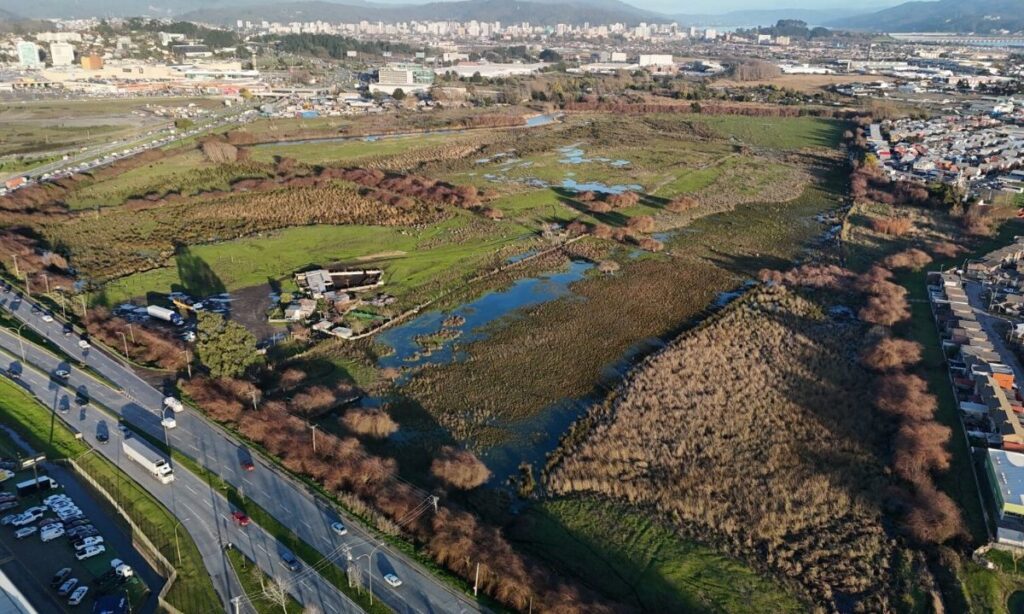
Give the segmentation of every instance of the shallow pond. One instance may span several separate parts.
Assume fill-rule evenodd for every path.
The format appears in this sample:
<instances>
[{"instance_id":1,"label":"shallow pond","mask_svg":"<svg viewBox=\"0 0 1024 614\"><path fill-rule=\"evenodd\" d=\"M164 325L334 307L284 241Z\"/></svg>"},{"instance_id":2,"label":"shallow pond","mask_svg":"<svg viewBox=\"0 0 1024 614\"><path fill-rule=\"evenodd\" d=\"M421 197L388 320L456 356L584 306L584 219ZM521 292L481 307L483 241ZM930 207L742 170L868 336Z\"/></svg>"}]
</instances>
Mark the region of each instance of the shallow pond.
<instances>
[{"instance_id":1,"label":"shallow pond","mask_svg":"<svg viewBox=\"0 0 1024 614\"><path fill-rule=\"evenodd\" d=\"M583 277L594 265L590 262L572 261L567 270L516 281L506 289L489 293L448 312L433 311L425 313L404 324L381 332L376 340L394 349L393 353L379 359L380 367L412 367L428 364L438 364L460 359L460 354L456 348L456 340L461 344L481 339L486 335L481 329L516 310L570 295L569 285ZM428 353L420 341L425 338L435 339Z\"/></svg>"}]
</instances>

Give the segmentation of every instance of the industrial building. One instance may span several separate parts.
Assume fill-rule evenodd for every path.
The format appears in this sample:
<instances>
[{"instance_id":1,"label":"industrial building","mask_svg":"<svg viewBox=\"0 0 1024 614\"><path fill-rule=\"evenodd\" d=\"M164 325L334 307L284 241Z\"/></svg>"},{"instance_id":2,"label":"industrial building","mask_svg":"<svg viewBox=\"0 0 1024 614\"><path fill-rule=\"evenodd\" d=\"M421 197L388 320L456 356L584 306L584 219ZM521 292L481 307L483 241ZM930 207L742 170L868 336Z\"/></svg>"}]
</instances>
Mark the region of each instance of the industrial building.
<instances>
[{"instance_id":1,"label":"industrial building","mask_svg":"<svg viewBox=\"0 0 1024 614\"><path fill-rule=\"evenodd\" d=\"M434 81L434 71L418 64L394 63L378 69L378 82L370 84L370 91L392 94L398 89L402 89L406 93L428 91Z\"/></svg>"}]
</instances>

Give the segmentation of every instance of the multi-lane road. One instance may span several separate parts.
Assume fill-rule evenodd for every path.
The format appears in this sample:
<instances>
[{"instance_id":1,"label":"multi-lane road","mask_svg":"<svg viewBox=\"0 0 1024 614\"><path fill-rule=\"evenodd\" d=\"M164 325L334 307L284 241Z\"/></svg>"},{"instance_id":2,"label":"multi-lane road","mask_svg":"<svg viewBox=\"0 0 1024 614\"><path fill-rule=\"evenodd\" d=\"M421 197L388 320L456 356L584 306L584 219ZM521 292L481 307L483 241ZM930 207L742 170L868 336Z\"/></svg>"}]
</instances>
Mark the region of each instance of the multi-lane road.
<instances>
[{"instance_id":1,"label":"multi-lane road","mask_svg":"<svg viewBox=\"0 0 1024 614\"><path fill-rule=\"evenodd\" d=\"M171 511L180 522L181 530L188 532L199 549L206 567L227 609L234 598L239 598L240 611L253 611L248 605L250 599L260 599L259 595L244 595L224 554L224 544L231 543L274 578L279 578L292 595L305 605L316 604L326 613L359 612L359 608L318 574L309 571L297 573L289 571L279 555L287 549L268 533L255 524L240 528L230 515L234 510L222 494L194 474L179 466L174 469L175 480L168 486L155 480L147 471L124 455L121 448L122 434L115 426L115 417L97 407L125 409L131 405L110 388L95 385L93 378L72 367L67 381L53 376L53 370L69 366L34 345L24 346L28 362L21 360L19 343L11 344L11 332L1 330L0 365L9 373L16 374L21 386L53 411L59 418L79 431L94 450L118 466ZM77 391L88 389L93 403L81 407L74 402ZM109 440L102 444L96 436L99 432L109 433ZM12 353L11 346L19 348Z\"/></svg>"},{"instance_id":2,"label":"multi-lane road","mask_svg":"<svg viewBox=\"0 0 1024 614\"><path fill-rule=\"evenodd\" d=\"M0 305L39 334L47 338L65 353L110 381L112 387L45 350L18 338L10 331L0 331L0 347L17 357L24 347L26 362L48 374L62 368L72 371L68 384L87 393L89 397L120 416L139 430L160 438L238 489L328 559L343 569L349 564L359 565L363 579L372 574L373 596L399 612L479 612L477 602L452 590L402 554L380 543L374 536L269 462L253 454L229 434L190 409L177 415L177 428L164 430L160 423L163 394L143 380L132 370L98 348L80 349L77 335L64 335L60 321L45 322L26 300L17 300L13 293L0 293ZM167 487L183 498L197 496L188 489L209 494L209 487L182 479ZM348 528L348 535L340 538L332 533L329 525L340 518ZM397 575L404 583L396 589L383 582L383 576L389 573ZM226 517L211 531L234 531ZM326 612L343 611L344 601L339 601L322 608ZM255 465L253 472L242 469L241 460L251 458ZM267 548L267 557L278 558L273 548ZM202 505L213 504L211 495ZM200 509L186 509L180 511L196 513ZM176 472L186 473L178 466Z\"/></svg>"}]
</instances>

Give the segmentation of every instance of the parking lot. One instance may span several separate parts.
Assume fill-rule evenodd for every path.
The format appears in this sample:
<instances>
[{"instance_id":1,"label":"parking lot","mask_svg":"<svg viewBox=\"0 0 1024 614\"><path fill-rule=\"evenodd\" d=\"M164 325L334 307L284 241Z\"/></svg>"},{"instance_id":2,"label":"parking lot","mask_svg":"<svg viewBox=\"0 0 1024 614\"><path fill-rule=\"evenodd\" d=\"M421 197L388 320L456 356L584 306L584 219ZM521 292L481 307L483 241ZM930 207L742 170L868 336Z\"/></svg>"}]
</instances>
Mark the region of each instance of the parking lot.
<instances>
[{"instance_id":1,"label":"parking lot","mask_svg":"<svg viewBox=\"0 0 1024 614\"><path fill-rule=\"evenodd\" d=\"M103 550L94 556L79 561L76 557L75 539L61 530L72 530L77 521L70 520L48 535L54 538L46 542L42 541L40 531L42 525L57 526L59 515L50 508L37 519L18 527L12 525L0 526L0 566L39 612L60 612L91 611L94 601L101 593L112 594L127 592L132 605L131 612L156 612L156 595L165 582L132 547L130 531L113 509L92 492L69 470L61 466L46 463L36 470L21 471L1 484L3 493L14 494L18 484L46 474L60 485L59 489L42 491L17 498L17 507L0 512L0 519L22 512L35 506L43 506L46 498L53 495L65 495L69 504L79 509L82 517L76 524L95 540L101 536ZM77 578L78 582L74 588L87 587L81 603L76 606L69 605L67 596L60 596L51 583L55 573L64 568L71 568L65 579ZM118 558L131 568L131 577L111 573L111 560ZM20 539L15 535L18 528L35 530Z\"/></svg>"}]
</instances>

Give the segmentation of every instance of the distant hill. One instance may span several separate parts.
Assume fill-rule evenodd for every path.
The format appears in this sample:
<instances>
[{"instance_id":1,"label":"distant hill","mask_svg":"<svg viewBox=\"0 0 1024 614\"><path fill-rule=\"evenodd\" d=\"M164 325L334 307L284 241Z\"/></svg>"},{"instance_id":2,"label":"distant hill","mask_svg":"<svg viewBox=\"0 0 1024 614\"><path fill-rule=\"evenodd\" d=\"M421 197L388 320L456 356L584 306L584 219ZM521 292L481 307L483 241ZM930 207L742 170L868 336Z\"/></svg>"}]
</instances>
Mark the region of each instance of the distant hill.
<instances>
[{"instance_id":1,"label":"distant hill","mask_svg":"<svg viewBox=\"0 0 1024 614\"><path fill-rule=\"evenodd\" d=\"M884 32L932 32L987 33L998 30L1007 30L1013 32L1024 30L1024 0L940 0L909 2L887 9L873 13L834 20L826 25L842 28Z\"/></svg>"},{"instance_id":2,"label":"distant hill","mask_svg":"<svg viewBox=\"0 0 1024 614\"><path fill-rule=\"evenodd\" d=\"M427 4L401 6L389 5L356 5L317 1L306 1L242 7L206 8L182 14L181 19L218 24L229 24L239 19L276 21L281 22L314 20L318 19L333 22L356 22L361 20L391 22L414 20L499 21L505 24L526 21L540 25L624 22L634 24L643 21L668 23L669 17L642 10L617 0L570 0L558 2L546 2L523 0L465 0L454 2L434 2Z\"/></svg>"},{"instance_id":3,"label":"distant hill","mask_svg":"<svg viewBox=\"0 0 1024 614\"><path fill-rule=\"evenodd\" d=\"M771 9L734 11L721 14L677 14L671 16L672 20L688 26L749 27L771 25L782 19L793 19L803 21L813 27L837 20L867 13L871 9L806 9L795 8L791 9Z\"/></svg>"},{"instance_id":4,"label":"distant hill","mask_svg":"<svg viewBox=\"0 0 1024 614\"><path fill-rule=\"evenodd\" d=\"M6 10L0 9L0 21L15 21L21 19L18 15Z\"/></svg>"}]
</instances>

